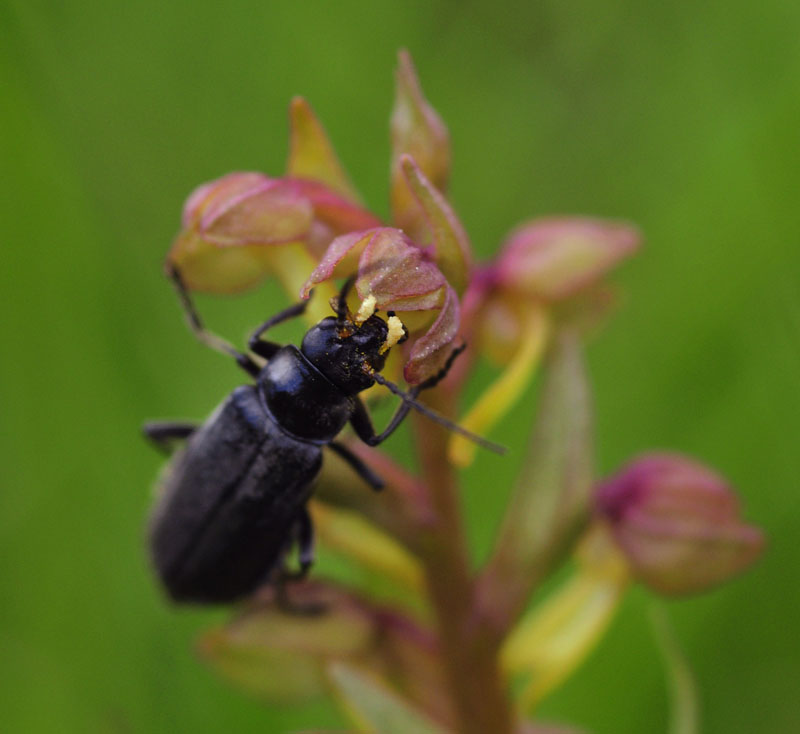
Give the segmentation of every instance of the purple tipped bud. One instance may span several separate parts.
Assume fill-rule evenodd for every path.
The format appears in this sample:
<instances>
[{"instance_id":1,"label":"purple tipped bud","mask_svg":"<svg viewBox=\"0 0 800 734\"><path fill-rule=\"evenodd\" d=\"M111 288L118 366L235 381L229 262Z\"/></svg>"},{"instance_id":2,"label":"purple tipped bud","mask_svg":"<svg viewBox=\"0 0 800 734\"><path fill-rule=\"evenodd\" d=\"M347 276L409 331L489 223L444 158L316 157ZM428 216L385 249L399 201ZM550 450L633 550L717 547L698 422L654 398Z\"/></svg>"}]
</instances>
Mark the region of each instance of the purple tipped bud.
<instances>
[{"instance_id":1,"label":"purple tipped bud","mask_svg":"<svg viewBox=\"0 0 800 734\"><path fill-rule=\"evenodd\" d=\"M727 483L716 473L689 458L673 454L649 454L636 459L598 487L595 496L597 510L607 521L617 542L624 552L637 578L657 592L666 595L680 595L705 591L727 580L750 566L762 551L764 540L762 531L741 521L738 499Z\"/></svg>"},{"instance_id":2,"label":"purple tipped bud","mask_svg":"<svg viewBox=\"0 0 800 734\"><path fill-rule=\"evenodd\" d=\"M636 229L628 224L589 218L573 217L535 220L521 226L509 236L497 261L497 278L502 285L523 295L534 296L545 301L555 301L570 297L596 282L621 260L635 251L639 247L640 235Z\"/></svg>"}]
</instances>

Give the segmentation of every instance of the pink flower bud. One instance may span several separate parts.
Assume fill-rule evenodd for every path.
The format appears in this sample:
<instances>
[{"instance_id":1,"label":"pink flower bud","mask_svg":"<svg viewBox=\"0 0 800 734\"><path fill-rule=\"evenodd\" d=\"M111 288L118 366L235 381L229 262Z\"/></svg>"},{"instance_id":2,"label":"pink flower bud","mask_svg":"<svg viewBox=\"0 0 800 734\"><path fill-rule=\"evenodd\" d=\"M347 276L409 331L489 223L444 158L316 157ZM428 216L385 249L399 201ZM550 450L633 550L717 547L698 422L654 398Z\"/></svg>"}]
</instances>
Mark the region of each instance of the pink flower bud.
<instances>
[{"instance_id":1,"label":"pink flower bud","mask_svg":"<svg viewBox=\"0 0 800 734\"><path fill-rule=\"evenodd\" d=\"M526 296L531 296L547 301L555 301L570 297L596 282L618 262L638 248L640 240L639 232L629 224L587 218L573 217L534 220L521 226L509 236L497 261L497 278L500 285Z\"/></svg>"},{"instance_id":2,"label":"pink flower bud","mask_svg":"<svg viewBox=\"0 0 800 734\"><path fill-rule=\"evenodd\" d=\"M252 286L259 282L269 270L271 258L275 255L273 246L301 241L305 238L313 220L313 210L310 201L279 180L271 179L261 173L246 172L229 174L199 187L189 196L183 211L182 228L168 255L168 262L179 269L186 284L192 289L216 292L235 292Z\"/></svg>"},{"instance_id":3,"label":"pink flower bud","mask_svg":"<svg viewBox=\"0 0 800 734\"><path fill-rule=\"evenodd\" d=\"M666 595L692 594L712 588L746 569L760 555L764 542L761 530L742 523L738 499L726 482L714 472L689 458L673 454L649 454L636 459L597 488L595 498L597 511L606 519L617 542L624 552L636 577L657 592Z\"/></svg>"},{"instance_id":4,"label":"pink flower bud","mask_svg":"<svg viewBox=\"0 0 800 734\"><path fill-rule=\"evenodd\" d=\"M189 196L183 211L182 228L168 255L170 265L177 267L189 288L220 293L236 292L255 285L267 274L277 268L276 258L292 256L279 245L300 244L312 251L323 250L336 235L353 229L378 225L379 221L370 213L316 181L288 178L272 179L260 173L239 171L200 186Z\"/></svg>"}]
</instances>

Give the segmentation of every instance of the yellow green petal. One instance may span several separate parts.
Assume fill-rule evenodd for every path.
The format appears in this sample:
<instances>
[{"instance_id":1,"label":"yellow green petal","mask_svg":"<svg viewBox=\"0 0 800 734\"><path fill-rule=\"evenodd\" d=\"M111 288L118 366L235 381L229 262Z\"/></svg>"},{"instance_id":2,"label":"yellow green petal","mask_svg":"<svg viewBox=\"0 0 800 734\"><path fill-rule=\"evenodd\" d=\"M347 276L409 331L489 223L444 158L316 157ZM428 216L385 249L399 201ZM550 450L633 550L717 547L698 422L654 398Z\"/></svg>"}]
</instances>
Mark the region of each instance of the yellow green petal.
<instances>
[{"instance_id":1,"label":"yellow green petal","mask_svg":"<svg viewBox=\"0 0 800 734\"><path fill-rule=\"evenodd\" d=\"M280 247L280 252L275 255L271 262L272 269L292 302L296 301L300 297L302 289L308 275L315 267L316 263L302 242ZM329 304L330 299L336 295L336 291L331 283L321 283L316 285L314 294L305 312L307 322L314 324L333 313Z\"/></svg>"},{"instance_id":2,"label":"yellow green petal","mask_svg":"<svg viewBox=\"0 0 800 734\"><path fill-rule=\"evenodd\" d=\"M354 559L363 566L378 572L414 594L420 594L424 588L423 572L416 558L391 537L367 521L358 513L333 507L314 500L311 504L311 511L317 535L327 547Z\"/></svg>"},{"instance_id":3,"label":"yellow green petal","mask_svg":"<svg viewBox=\"0 0 800 734\"><path fill-rule=\"evenodd\" d=\"M592 651L604 633L618 607L629 582L628 566L607 535L598 536L596 530L590 539L594 546L591 559L580 561L572 577L527 615L509 635L501 652L501 659L504 670L511 675L522 675L525 679L525 685L518 699L518 707L526 713L533 709L543 698L570 676Z\"/></svg>"},{"instance_id":4,"label":"yellow green petal","mask_svg":"<svg viewBox=\"0 0 800 734\"><path fill-rule=\"evenodd\" d=\"M505 414L513 405L530 383L542 356L549 332L549 322L545 313L541 308L532 308L526 316L517 349L500 376L483 394L460 423L465 429L484 436ZM451 437L448 454L452 464L462 467L469 466L475 458L476 444L457 434Z\"/></svg>"}]
</instances>

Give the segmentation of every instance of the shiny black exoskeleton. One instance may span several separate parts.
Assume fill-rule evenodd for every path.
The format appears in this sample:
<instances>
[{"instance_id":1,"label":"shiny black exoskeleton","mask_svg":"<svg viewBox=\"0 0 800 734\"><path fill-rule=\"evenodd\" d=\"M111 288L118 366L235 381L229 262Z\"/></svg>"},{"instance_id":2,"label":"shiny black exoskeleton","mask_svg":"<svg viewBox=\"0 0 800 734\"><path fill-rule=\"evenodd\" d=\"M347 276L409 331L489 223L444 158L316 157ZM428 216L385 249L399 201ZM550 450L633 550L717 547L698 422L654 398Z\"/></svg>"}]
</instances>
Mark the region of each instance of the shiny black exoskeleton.
<instances>
[{"instance_id":1,"label":"shiny black exoskeleton","mask_svg":"<svg viewBox=\"0 0 800 734\"><path fill-rule=\"evenodd\" d=\"M176 437L187 442L165 474L163 490L150 520L149 538L153 563L169 596L177 602L226 603L251 594L263 584L285 577L284 559L293 544L298 543L301 575L313 561L313 531L306 505L322 463L322 446L328 446L343 458L377 491L383 482L335 437L349 422L362 441L374 446L389 436L408 413L411 403L405 400L383 432L376 435L366 408L357 394L373 384L387 357L387 324L375 314L358 326L348 315L345 299L349 282L338 297L337 316L324 319L306 333L300 348L280 345L261 339L266 329L304 312L305 302L281 312L256 330L249 341L250 351L268 361L261 368L250 355L242 353L204 329L176 271L172 274L194 331L202 341L233 356L256 382L236 389L201 427L180 423L152 423L145 426L146 435L163 446ZM411 397L440 380L446 371L412 391Z\"/></svg>"}]
</instances>

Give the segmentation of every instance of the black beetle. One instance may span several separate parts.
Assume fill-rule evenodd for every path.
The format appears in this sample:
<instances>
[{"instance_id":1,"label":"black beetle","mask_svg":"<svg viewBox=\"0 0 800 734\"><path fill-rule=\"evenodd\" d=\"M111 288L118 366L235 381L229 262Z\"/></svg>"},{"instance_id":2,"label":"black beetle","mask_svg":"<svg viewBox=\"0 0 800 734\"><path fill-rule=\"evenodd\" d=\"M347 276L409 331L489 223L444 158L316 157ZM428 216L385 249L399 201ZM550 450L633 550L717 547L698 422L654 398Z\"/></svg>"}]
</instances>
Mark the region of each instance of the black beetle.
<instances>
[{"instance_id":1,"label":"black beetle","mask_svg":"<svg viewBox=\"0 0 800 734\"><path fill-rule=\"evenodd\" d=\"M304 575L313 560L313 530L306 504L322 462L322 446L330 446L375 490L382 488L382 481L358 458L335 438L348 422L362 441L374 447L388 437L413 407L459 432L468 433L414 401L417 393L440 382L461 349L455 349L441 373L406 393L379 375L390 347L408 336L386 340L390 330L384 320L372 314L360 324L349 316L345 300L353 279L344 284L336 305L336 316L323 319L306 333L300 349L263 340L262 335L271 327L304 313L306 301L285 309L261 325L250 337L249 350L267 361L265 367L204 328L176 269L171 272L192 329L203 342L232 356L257 384L237 387L202 426L172 422L148 423L144 434L165 448L173 439L187 439L187 443L168 468L163 481L162 492L149 522L149 539L153 563L169 596L176 602L227 603L249 595L268 582ZM384 431L377 435L359 393L378 381L404 400ZM295 541L299 546L300 573L288 574L283 560ZM495 446L468 434L490 449Z\"/></svg>"}]
</instances>

